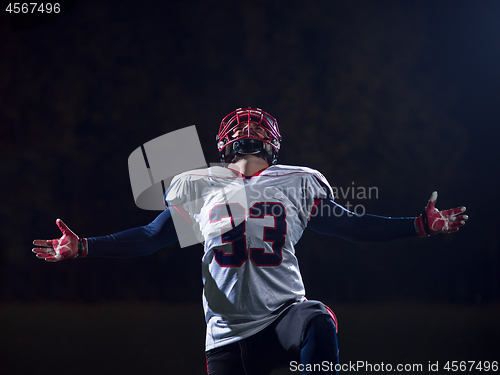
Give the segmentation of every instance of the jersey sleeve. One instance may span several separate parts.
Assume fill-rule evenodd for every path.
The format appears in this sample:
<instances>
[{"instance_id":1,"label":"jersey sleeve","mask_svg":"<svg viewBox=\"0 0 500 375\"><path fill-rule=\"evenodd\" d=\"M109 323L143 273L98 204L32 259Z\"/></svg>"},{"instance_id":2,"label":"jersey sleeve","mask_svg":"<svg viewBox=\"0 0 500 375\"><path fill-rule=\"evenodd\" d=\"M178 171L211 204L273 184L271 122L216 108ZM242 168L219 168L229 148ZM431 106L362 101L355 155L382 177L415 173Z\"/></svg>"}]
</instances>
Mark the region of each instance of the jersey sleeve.
<instances>
[{"instance_id":1,"label":"jersey sleeve","mask_svg":"<svg viewBox=\"0 0 500 375\"><path fill-rule=\"evenodd\" d=\"M324 199L329 199L333 198L333 192L331 186L323 175L319 172L313 169L305 167L287 167L286 169L283 168L281 184L278 189L284 192L288 199L292 202L295 209L294 214L298 215L299 221L303 231L306 226L318 202Z\"/></svg>"},{"instance_id":2,"label":"jersey sleeve","mask_svg":"<svg viewBox=\"0 0 500 375\"><path fill-rule=\"evenodd\" d=\"M316 170L311 169L310 173L313 178L310 183L312 187L312 191L314 192L313 197L315 200L319 200L324 199L334 200L334 195L333 190L331 186L323 174Z\"/></svg>"},{"instance_id":3,"label":"jersey sleeve","mask_svg":"<svg viewBox=\"0 0 500 375\"><path fill-rule=\"evenodd\" d=\"M164 201L166 206L170 207L174 206L178 207L183 206L186 211L193 215L199 212L203 205L205 189L210 188L210 180L209 176L210 171L207 169L202 169L185 172L174 177L164 196Z\"/></svg>"},{"instance_id":4,"label":"jersey sleeve","mask_svg":"<svg viewBox=\"0 0 500 375\"><path fill-rule=\"evenodd\" d=\"M189 176L185 174L180 174L182 175L175 176L166 192L165 191L164 200L166 206L169 207L182 205L186 200L189 193Z\"/></svg>"},{"instance_id":5,"label":"jersey sleeve","mask_svg":"<svg viewBox=\"0 0 500 375\"><path fill-rule=\"evenodd\" d=\"M195 218L200 212L203 206L204 202L203 194L205 181L205 172L201 170L186 172L173 178L170 186L166 192L164 198L166 206L170 208L175 228L179 239L179 243L182 248L203 242L199 223Z\"/></svg>"},{"instance_id":6,"label":"jersey sleeve","mask_svg":"<svg viewBox=\"0 0 500 375\"><path fill-rule=\"evenodd\" d=\"M143 256L151 254L168 245L177 241L177 237L171 215L170 210L166 208L156 219L146 226L138 227L130 229L110 235L97 237L91 237L87 238L89 249L88 257L116 257L123 258Z\"/></svg>"}]
</instances>

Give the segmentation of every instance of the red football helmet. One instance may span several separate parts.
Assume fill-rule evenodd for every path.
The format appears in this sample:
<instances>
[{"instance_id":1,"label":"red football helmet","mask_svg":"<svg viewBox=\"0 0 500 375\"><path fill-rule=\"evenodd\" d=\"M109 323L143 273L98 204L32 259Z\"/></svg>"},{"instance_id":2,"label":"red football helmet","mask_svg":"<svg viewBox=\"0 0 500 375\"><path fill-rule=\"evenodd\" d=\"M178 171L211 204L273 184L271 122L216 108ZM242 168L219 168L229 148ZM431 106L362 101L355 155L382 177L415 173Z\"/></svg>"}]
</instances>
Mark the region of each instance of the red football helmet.
<instances>
[{"instance_id":1,"label":"red football helmet","mask_svg":"<svg viewBox=\"0 0 500 375\"><path fill-rule=\"evenodd\" d=\"M269 165L276 165L282 139L279 131L278 124L275 118L262 110L249 107L245 109L240 108L230 113L222 119L218 135L216 136L217 144L222 163L227 163L231 162L236 154L262 154L268 161ZM265 130L266 134L255 132L250 125L242 133L243 124L253 124ZM235 133L236 128L241 129L235 137Z\"/></svg>"}]
</instances>

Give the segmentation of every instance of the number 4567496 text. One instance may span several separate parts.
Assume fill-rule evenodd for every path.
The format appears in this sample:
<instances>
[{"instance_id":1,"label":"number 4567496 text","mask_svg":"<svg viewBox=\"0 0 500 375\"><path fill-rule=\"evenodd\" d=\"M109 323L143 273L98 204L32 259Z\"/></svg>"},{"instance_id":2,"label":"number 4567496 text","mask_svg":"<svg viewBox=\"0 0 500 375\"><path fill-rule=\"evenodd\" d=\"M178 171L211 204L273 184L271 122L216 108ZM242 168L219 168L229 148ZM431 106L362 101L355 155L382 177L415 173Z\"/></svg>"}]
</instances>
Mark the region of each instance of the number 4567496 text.
<instances>
[{"instance_id":1,"label":"number 4567496 text","mask_svg":"<svg viewBox=\"0 0 500 375\"><path fill-rule=\"evenodd\" d=\"M61 9L60 3L8 3L5 12L17 14L22 13L24 14L29 13L60 13Z\"/></svg>"}]
</instances>

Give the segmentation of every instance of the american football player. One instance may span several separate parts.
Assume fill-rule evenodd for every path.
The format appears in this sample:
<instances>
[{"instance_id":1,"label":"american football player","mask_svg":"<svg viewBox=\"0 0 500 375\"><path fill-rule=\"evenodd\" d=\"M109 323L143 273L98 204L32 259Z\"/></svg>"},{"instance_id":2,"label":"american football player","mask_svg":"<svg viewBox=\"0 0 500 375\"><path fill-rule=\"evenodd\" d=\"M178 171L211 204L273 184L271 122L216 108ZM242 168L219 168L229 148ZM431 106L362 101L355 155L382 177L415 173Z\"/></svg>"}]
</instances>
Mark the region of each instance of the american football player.
<instances>
[{"instance_id":1,"label":"american football player","mask_svg":"<svg viewBox=\"0 0 500 375\"><path fill-rule=\"evenodd\" d=\"M204 246L202 261L203 301L206 323L206 352L208 373L229 375L268 374L278 368L289 368L293 362L304 374L320 370L325 373L338 373L337 319L324 303L307 299L294 247L307 227L322 234L336 236L355 242L371 242L455 232L466 222L465 207L440 211L434 207L438 194L433 192L422 214L416 217L398 218L353 214L335 203L332 187L321 173L311 168L277 164L282 139L276 118L257 108L239 108L223 118L216 139L222 165L183 173L175 177L165 195L166 209L148 225L101 237L78 237L59 218L56 222L62 233L62 238L50 240L35 240L33 252L40 258L50 262L79 257L130 257L147 255L179 240L180 233L174 224L173 215L180 215L188 226L196 229Z\"/></svg>"}]
</instances>

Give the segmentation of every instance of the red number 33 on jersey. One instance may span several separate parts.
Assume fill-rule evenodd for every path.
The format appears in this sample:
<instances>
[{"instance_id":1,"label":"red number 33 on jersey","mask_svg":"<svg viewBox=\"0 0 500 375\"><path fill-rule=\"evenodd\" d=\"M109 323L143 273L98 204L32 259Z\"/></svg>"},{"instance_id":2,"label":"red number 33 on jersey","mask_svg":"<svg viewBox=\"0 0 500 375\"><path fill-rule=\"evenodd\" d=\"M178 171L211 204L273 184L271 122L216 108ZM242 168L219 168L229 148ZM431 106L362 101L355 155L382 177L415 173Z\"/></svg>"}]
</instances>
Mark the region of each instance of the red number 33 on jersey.
<instances>
[{"instance_id":1,"label":"red number 33 on jersey","mask_svg":"<svg viewBox=\"0 0 500 375\"><path fill-rule=\"evenodd\" d=\"M244 221L238 226L234 226L234 217L245 217L245 211L243 207L236 203L217 205L213 208L210 214L210 223L221 221L224 217L230 217L231 229L221 234L221 238L222 244L231 244L231 252L225 251L221 248L214 248L214 258L221 267L239 267L243 265L248 257L256 266L278 266L282 260L282 249L285 242L285 237L287 232L286 215L286 211L284 207L281 203L271 202L260 202L253 205L250 209L249 219L260 219L264 220L266 216L274 218L274 225L268 226L264 226L262 241L272 243L272 253L266 252L264 248L256 248L252 247L247 250L247 243L246 222Z\"/></svg>"}]
</instances>

